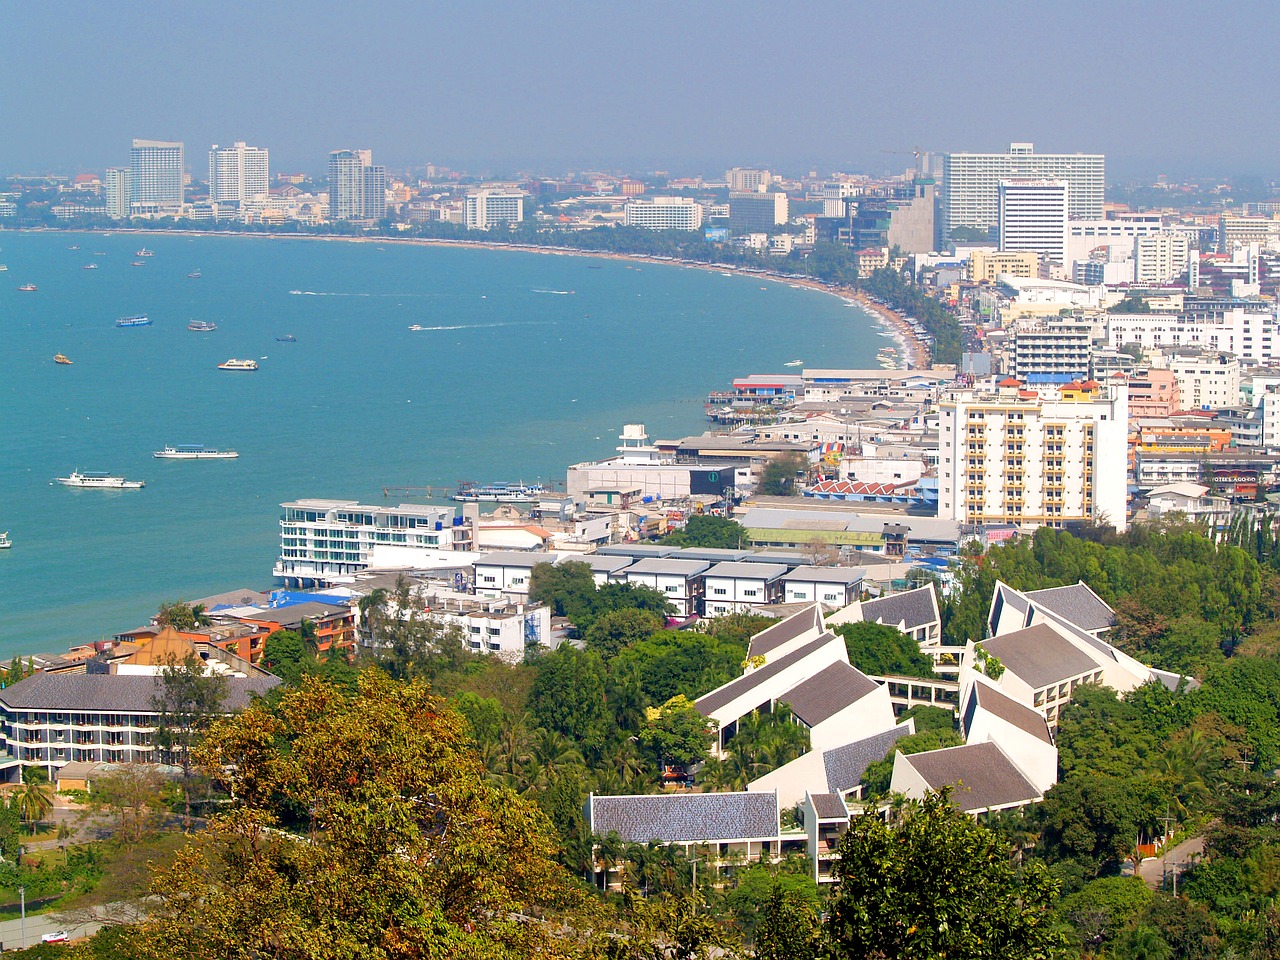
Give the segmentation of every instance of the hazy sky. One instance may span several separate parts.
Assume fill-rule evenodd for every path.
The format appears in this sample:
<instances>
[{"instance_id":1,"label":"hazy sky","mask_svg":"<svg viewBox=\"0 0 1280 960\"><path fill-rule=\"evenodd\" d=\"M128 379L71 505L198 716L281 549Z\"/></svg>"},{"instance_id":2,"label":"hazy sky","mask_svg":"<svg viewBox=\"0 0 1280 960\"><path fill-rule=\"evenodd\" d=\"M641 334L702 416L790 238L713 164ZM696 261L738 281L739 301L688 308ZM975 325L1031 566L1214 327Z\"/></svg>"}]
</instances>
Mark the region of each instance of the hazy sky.
<instances>
[{"instance_id":1,"label":"hazy sky","mask_svg":"<svg viewBox=\"0 0 1280 960\"><path fill-rule=\"evenodd\" d=\"M241 139L271 149L273 170L323 171L329 149L366 146L393 169L432 162L476 170L557 172L569 166L712 173L728 164L766 164L786 172L902 169L912 158L883 151L1004 149L1011 140L1032 140L1039 150L1105 152L1109 176L1279 174L1280 136L1272 102L1280 73L1271 49L1280 21L1280 5L1266 0L1219 4L1164 2L792 2L496 2L443 3L360 0L178 2L0 0L0 172L73 172L126 163L131 137L185 140L189 169L201 176L208 145Z\"/></svg>"}]
</instances>

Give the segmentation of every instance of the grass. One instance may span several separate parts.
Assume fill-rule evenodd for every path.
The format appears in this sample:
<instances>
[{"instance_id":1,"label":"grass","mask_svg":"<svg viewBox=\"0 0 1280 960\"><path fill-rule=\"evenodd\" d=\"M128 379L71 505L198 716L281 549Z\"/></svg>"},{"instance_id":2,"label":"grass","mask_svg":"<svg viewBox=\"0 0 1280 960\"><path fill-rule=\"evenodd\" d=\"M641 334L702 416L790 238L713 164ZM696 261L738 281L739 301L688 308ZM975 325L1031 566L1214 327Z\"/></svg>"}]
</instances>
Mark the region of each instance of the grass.
<instances>
[{"instance_id":1,"label":"grass","mask_svg":"<svg viewBox=\"0 0 1280 960\"><path fill-rule=\"evenodd\" d=\"M165 866L171 862L188 838L181 832L163 832L146 836L137 843L127 844L103 843L104 856L102 878L93 888L59 905L59 909L75 909L126 900L137 899L149 893L152 865Z\"/></svg>"}]
</instances>

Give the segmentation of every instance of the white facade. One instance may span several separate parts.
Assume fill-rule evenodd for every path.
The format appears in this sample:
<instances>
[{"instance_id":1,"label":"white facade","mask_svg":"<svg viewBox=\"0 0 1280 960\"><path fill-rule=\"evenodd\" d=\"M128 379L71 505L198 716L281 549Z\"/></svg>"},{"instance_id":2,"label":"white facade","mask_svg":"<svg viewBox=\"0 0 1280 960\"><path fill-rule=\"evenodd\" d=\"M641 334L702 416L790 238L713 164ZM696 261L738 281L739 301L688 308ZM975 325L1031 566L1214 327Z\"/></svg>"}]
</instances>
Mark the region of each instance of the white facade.
<instances>
[{"instance_id":1,"label":"white facade","mask_svg":"<svg viewBox=\"0 0 1280 960\"><path fill-rule=\"evenodd\" d=\"M627 202L624 207L625 226L656 230L695 230L701 227L703 222L703 207L697 201L682 197L656 197L649 199L634 199Z\"/></svg>"},{"instance_id":2,"label":"white facade","mask_svg":"<svg viewBox=\"0 0 1280 960\"><path fill-rule=\"evenodd\" d=\"M947 239L955 227L966 227L989 231L998 225L998 186L1001 180L1020 179L1044 179L1065 180L1069 185L1069 217L1076 219L1101 220L1103 213L1105 159L1104 155L1078 154L1035 154L1031 143L1013 143L1005 154L953 153L944 155L941 201L941 226L943 239Z\"/></svg>"},{"instance_id":3,"label":"white facade","mask_svg":"<svg viewBox=\"0 0 1280 960\"><path fill-rule=\"evenodd\" d=\"M209 153L209 190L211 203L232 203L241 204L256 195L266 194L269 188L268 153L266 149L248 146L244 141L236 141L232 147L221 147L213 145Z\"/></svg>"},{"instance_id":4,"label":"white facade","mask_svg":"<svg viewBox=\"0 0 1280 960\"><path fill-rule=\"evenodd\" d=\"M726 172L726 182L731 192L756 192L764 190L774 181L769 170L741 168L732 168Z\"/></svg>"},{"instance_id":5,"label":"white facade","mask_svg":"<svg viewBox=\"0 0 1280 960\"><path fill-rule=\"evenodd\" d=\"M1187 270L1189 244L1187 234L1175 231L1166 231L1136 238L1134 242L1134 281L1139 284L1162 284L1173 280Z\"/></svg>"},{"instance_id":6,"label":"white facade","mask_svg":"<svg viewBox=\"0 0 1280 960\"><path fill-rule=\"evenodd\" d=\"M687 617L697 613L702 591L702 576L711 564L704 561L648 558L639 561L624 570L621 575L627 583L647 586L663 594L674 607L678 616Z\"/></svg>"},{"instance_id":7,"label":"white facade","mask_svg":"<svg viewBox=\"0 0 1280 960\"><path fill-rule=\"evenodd\" d=\"M1043 263L1068 264L1067 253L1068 182L1062 180L1001 180L998 190L998 232L1000 253L1035 252Z\"/></svg>"},{"instance_id":8,"label":"white facade","mask_svg":"<svg viewBox=\"0 0 1280 960\"><path fill-rule=\"evenodd\" d=\"M1044 398L1016 386L1002 387L996 395L981 395L971 391L959 391L940 405L939 516L968 524L999 523L1060 526L1066 521L1105 518L1119 530L1126 528L1127 385L1115 380L1095 389L1063 390L1057 399Z\"/></svg>"},{"instance_id":9,"label":"white facade","mask_svg":"<svg viewBox=\"0 0 1280 960\"><path fill-rule=\"evenodd\" d=\"M329 218L333 220L359 220L380 219L386 216L387 175L385 166L374 166L371 161L371 151L367 150L339 150L330 152L329 167Z\"/></svg>"},{"instance_id":10,"label":"white facade","mask_svg":"<svg viewBox=\"0 0 1280 960\"><path fill-rule=\"evenodd\" d=\"M107 168L103 180L103 187L106 215L112 219L127 219L131 213L131 168Z\"/></svg>"},{"instance_id":11,"label":"white facade","mask_svg":"<svg viewBox=\"0 0 1280 960\"><path fill-rule=\"evenodd\" d=\"M1070 262L1087 259L1101 247L1107 248L1106 259L1117 261L1131 258L1137 238L1159 233L1164 229L1159 215L1130 217L1122 219L1082 220L1073 219L1068 222L1067 256Z\"/></svg>"},{"instance_id":12,"label":"white facade","mask_svg":"<svg viewBox=\"0 0 1280 960\"><path fill-rule=\"evenodd\" d=\"M1177 379L1182 408L1187 410L1202 409L1214 409L1238 406L1241 401L1241 363L1237 357L1221 354L1207 355L1178 355L1169 359L1169 369Z\"/></svg>"},{"instance_id":13,"label":"white facade","mask_svg":"<svg viewBox=\"0 0 1280 960\"><path fill-rule=\"evenodd\" d=\"M1032 387L1045 383L1060 384L1089 378L1092 347L1092 324L1077 322L1051 322L1047 323L1023 323L1014 328L1011 345L1012 363L1011 374L1025 381Z\"/></svg>"},{"instance_id":14,"label":"white facade","mask_svg":"<svg viewBox=\"0 0 1280 960\"><path fill-rule=\"evenodd\" d=\"M1268 450L1280 450L1280 392L1270 388L1260 399L1259 405L1262 411L1263 434L1262 438L1263 446Z\"/></svg>"},{"instance_id":15,"label":"white facade","mask_svg":"<svg viewBox=\"0 0 1280 960\"><path fill-rule=\"evenodd\" d=\"M1223 311L1220 315L1198 319L1172 314L1111 314L1106 317L1108 345L1114 349L1133 342L1148 352L1153 348L1181 348L1232 353L1249 363L1267 363L1280 360L1280 327L1273 312L1261 313L1234 308Z\"/></svg>"},{"instance_id":16,"label":"white facade","mask_svg":"<svg viewBox=\"0 0 1280 960\"><path fill-rule=\"evenodd\" d=\"M464 224L468 229L488 230L499 224L521 223L524 218L524 203L526 193L490 190L482 190L465 197Z\"/></svg>"},{"instance_id":17,"label":"white facade","mask_svg":"<svg viewBox=\"0 0 1280 960\"><path fill-rule=\"evenodd\" d=\"M184 201L184 146L182 142L159 141L133 139L130 158L131 170L131 208L138 213L178 213Z\"/></svg>"},{"instance_id":18,"label":"white facade","mask_svg":"<svg viewBox=\"0 0 1280 960\"><path fill-rule=\"evenodd\" d=\"M791 571L782 578L784 589L783 603L819 603L825 606L846 607L858 599L865 571L861 568L802 566Z\"/></svg>"},{"instance_id":19,"label":"white facade","mask_svg":"<svg viewBox=\"0 0 1280 960\"><path fill-rule=\"evenodd\" d=\"M706 572L704 578L704 617L711 618L741 612L762 611L769 604L781 599L783 592L781 579L788 571L787 566L782 564L735 562L718 563Z\"/></svg>"}]
</instances>

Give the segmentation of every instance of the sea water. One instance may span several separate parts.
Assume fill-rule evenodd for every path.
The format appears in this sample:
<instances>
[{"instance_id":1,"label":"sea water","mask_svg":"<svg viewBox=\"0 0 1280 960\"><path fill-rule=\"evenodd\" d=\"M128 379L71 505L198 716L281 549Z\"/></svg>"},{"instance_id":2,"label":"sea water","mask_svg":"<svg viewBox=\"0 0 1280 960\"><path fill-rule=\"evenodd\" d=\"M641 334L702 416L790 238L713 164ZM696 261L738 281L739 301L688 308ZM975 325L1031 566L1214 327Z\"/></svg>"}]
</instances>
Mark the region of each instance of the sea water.
<instances>
[{"instance_id":1,"label":"sea water","mask_svg":"<svg viewBox=\"0 0 1280 960\"><path fill-rule=\"evenodd\" d=\"M873 367L879 345L870 316L836 297L748 275L586 257L370 242L138 234L0 232L0 327L4 332L0 411L0 530L9 530L14 547L0 552L0 657L58 650L145 623L162 601L272 585L281 502L309 496L382 503L386 485L448 486L460 480L563 481L567 464L612 455L622 424L641 421L655 439L702 432L705 394L745 374L779 372L794 358L816 367ZM104 470L147 484L139 491L74 490L50 482L76 470ZM152 458L164 445L188 442L237 450L237 460L173 461ZM256 373L218 370L228 358L258 360ZM145 313L154 321L149 327L116 328L116 318ZM216 322L214 333L188 332L192 319ZM67 354L73 365L54 364L55 353Z\"/></svg>"}]
</instances>

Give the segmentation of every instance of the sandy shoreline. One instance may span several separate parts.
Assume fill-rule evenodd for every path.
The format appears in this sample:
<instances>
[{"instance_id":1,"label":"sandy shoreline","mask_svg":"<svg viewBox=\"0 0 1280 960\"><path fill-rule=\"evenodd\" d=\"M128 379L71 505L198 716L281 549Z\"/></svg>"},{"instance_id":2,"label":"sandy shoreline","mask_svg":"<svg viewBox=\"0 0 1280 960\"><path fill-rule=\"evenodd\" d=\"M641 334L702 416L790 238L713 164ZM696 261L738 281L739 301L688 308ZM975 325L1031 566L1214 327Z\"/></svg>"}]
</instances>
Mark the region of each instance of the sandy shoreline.
<instances>
[{"instance_id":1,"label":"sandy shoreline","mask_svg":"<svg viewBox=\"0 0 1280 960\"><path fill-rule=\"evenodd\" d=\"M569 247L551 247L487 241L413 237L322 236L303 234L278 234L238 231L168 229L162 230L146 230L126 227L118 229L77 231L73 230L33 229L12 231L36 233L94 233L144 236L162 234L186 236L255 237L273 240L303 240L319 242L370 243L377 244L390 243L413 246L455 247L496 251L513 251L548 255L590 257L610 260L682 267L748 276L810 289L856 303L890 334L903 358L910 358L909 366L914 369L928 369L931 365L930 352L900 314L881 304L873 303L863 292L850 288L834 286L817 280L787 276L757 268L747 270L731 265L667 259L638 254L583 250Z\"/></svg>"}]
</instances>

